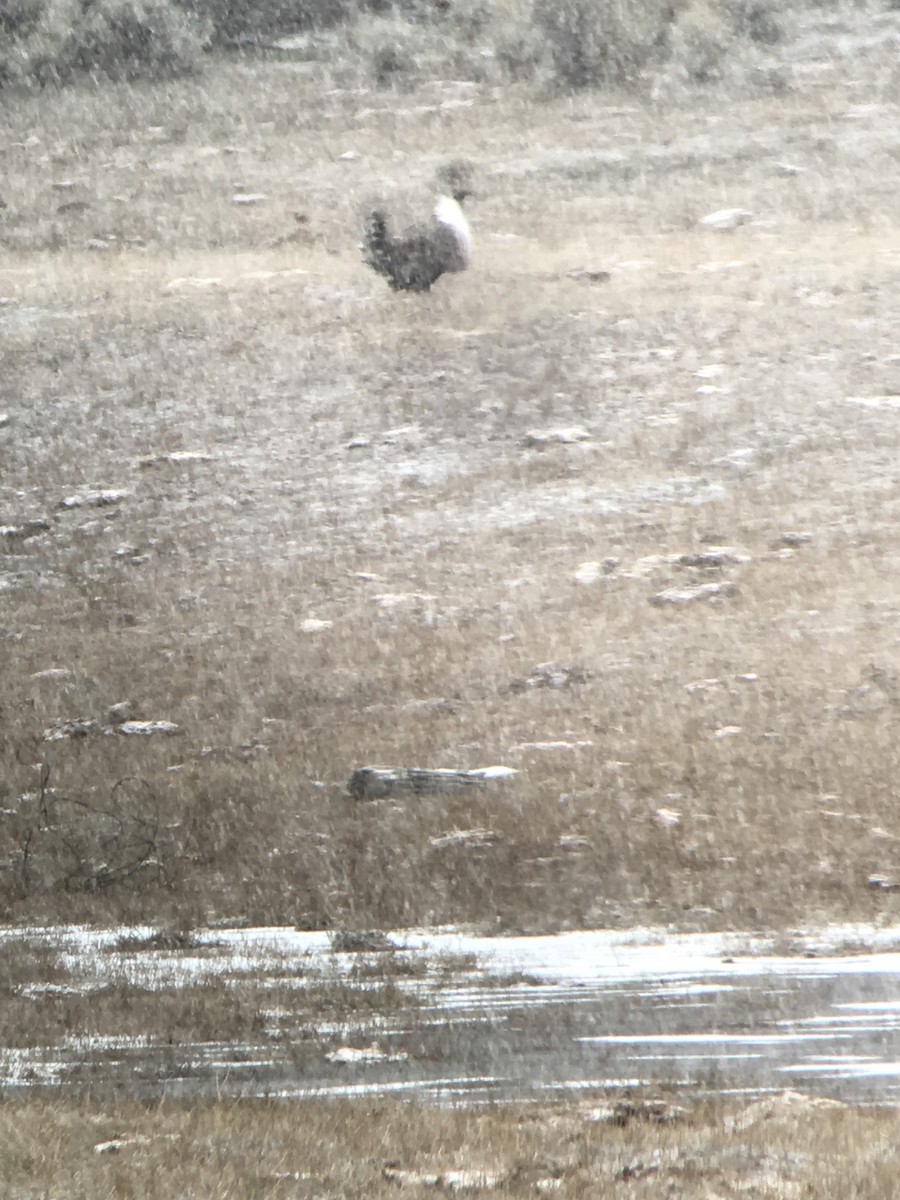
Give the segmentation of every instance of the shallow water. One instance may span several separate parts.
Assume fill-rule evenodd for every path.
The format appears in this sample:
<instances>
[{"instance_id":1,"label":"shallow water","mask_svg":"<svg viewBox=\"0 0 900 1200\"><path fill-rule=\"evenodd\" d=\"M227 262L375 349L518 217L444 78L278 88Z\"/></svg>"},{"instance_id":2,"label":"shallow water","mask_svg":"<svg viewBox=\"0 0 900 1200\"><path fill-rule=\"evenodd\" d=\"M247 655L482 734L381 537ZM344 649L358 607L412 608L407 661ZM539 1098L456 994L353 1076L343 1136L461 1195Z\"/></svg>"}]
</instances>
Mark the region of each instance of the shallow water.
<instances>
[{"instance_id":1,"label":"shallow water","mask_svg":"<svg viewBox=\"0 0 900 1200\"><path fill-rule=\"evenodd\" d=\"M27 994L82 995L113 983L125 993L169 990L210 980L223 988L279 988L280 1004L261 1009L266 1025L253 1042L209 1041L183 1044L157 1038L63 1035L51 1043L0 1051L0 1089L8 1095L43 1088L123 1092L136 1095L336 1095L405 1093L440 1099L530 1098L551 1093L663 1083L718 1093L802 1089L850 1099L896 1100L900 1091L900 952L900 930L832 930L818 939L795 937L787 954L772 954L764 939L715 934L671 935L659 930L575 932L551 936L503 938L474 937L455 932L400 932L390 937L417 970L390 975L391 955L334 953L327 934L281 929L228 929L199 934L197 947L183 952L116 949L122 931L68 928L0 930L0 945L16 940L55 948L66 975L60 983L27 985ZM304 1004L310 988L337 981L343 985L333 1012ZM352 1002L388 978L397 997L388 1008ZM837 946L861 938L873 948L865 953L840 953ZM285 989L299 1000L296 1008L284 1004Z\"/></svg>"}]
</instances>

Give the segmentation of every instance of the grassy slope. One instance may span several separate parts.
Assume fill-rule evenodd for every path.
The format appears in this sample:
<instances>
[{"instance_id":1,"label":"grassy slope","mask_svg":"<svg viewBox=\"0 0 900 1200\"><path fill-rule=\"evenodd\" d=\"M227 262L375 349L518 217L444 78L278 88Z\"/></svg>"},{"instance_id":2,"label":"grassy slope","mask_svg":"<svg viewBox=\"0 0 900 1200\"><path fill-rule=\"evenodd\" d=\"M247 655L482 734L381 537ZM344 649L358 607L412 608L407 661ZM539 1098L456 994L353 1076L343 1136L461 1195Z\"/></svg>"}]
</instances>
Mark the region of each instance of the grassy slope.
<instances>
[{"instance_id":1,"label":"grassy slope","mask_svg":"<svg viewBox=\"0 0 900 1200\"><path fill-rule=\"evenodd\" d=\"M740 1110L736 1104L687 1106L671 1124L621 1111L621 1124L597 1119L607 1106L595 1103L500 1108L469 1112L366 1101L330 1105L261 1103L136 1106L69 1105L63 1101L0 1106L0 1160L10 1200L33 1195L36 1186L49 1198L189 1195L197 1200L208 1197L371 1196L425 1193L441 1175L444 1189L453 1190L457 1172L472 1172L468 1189L499 1196L615 1196L704 1198L737 1196L829 1198L840 1195L872 1200L893 1195L897 1166L895 1113L821 1106L796 1099L765 1099ZM675 1115L663 1102L649 1110Z\"/></svg>"},{"instance_id":2,"label":"grassy slope","mask_svg":"<svg viewBox=\"0 0 900 1200\"><path fill-rule=\"evenodd\" d=\"M3 521L48 517L50 531L5 547L0 685L4 707L3 892L7 914L201 918L213 912L335 926L473 920L527 928L654 919L738 927L893 914L894 897L866 889L868 874L894 868L897 672L897 442L895 358L897 233L891 133L896 92L886 50L872 49L849 74L840 58L798 65L786 96L537 99L523 90L427 85L410 94L329 89L331 67L221 63L200 82L43 95L4 107L0 134L10 159L2 231ZM462 152L478 167L477 267L419 299L393 296L358 260L359 205L380 187L426 195L432 169ZM518 780L472 796L359 806L341 794L349 770L365 762L423 766L516 765ZM95 716L127 697L136 716L177 721L179 737L39 742L40 732L58 717ZM100 899L41 889L68 877L73 887L108 856L126 858L142 835L156 866ZM664 587L734 581L738 592L718 602L655 608L649 600ZM752 209L758 221L729 235L698 230L697 217L732 204ZM479 853L432 847L432 837L471 826L494 829L499 840ZM580 668L581 680L559 689L515 686L544 661ZM736 547L749 561L712 569L667 560L717 543ZM62 498L98 486L128 490L120 505L61 511ZM529 446L528 431L578 425L592 436L578 445ZM53 830L40 829L37 763L45 763ZM594 584L573 581L580 563L611 559ZM30 677L52 666L75 672L66 687ZM609 270L608 284L568 277L578 267ZM208 460L178 464L158 456L200 450ZM333 622L315 634L300 630L307 617ZM849 106L874 102L882 107L845 120ZM232 203L244 191L266 195L257 205ZM674 828L659 822L658 808L681 814ZM519 749L552 740L574 749Z\"/></svg>"}]
</instances>

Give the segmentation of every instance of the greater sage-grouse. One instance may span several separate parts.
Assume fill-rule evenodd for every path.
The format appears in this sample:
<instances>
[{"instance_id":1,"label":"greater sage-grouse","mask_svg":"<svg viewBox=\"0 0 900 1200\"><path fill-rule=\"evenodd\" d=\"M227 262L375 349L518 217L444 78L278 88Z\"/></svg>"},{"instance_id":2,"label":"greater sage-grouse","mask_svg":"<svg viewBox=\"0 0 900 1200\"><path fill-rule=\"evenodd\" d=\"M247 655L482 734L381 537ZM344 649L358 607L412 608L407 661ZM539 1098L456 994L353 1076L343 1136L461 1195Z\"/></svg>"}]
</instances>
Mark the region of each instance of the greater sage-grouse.
<instances>
[{"instance_id":1,"label":"greater sage-grouse","mask_svg":"<svg viewBox=\"0 0 900 1200\"><path fill-rule=\"evenodd\" d=\"M430 225L417 226L399 235L391 231L389 219L382 207L373 208L366 219L363 250L364 261L378 273L384 276L392 289L401 291L426 292L442 274L462 271L469 266L472 258L472 239L468 223L461 207L462 202L471 192L471 171L467 163L451 163L438 174L439 183L446 190L438 198Z\"/></svg>"}]
</instances>

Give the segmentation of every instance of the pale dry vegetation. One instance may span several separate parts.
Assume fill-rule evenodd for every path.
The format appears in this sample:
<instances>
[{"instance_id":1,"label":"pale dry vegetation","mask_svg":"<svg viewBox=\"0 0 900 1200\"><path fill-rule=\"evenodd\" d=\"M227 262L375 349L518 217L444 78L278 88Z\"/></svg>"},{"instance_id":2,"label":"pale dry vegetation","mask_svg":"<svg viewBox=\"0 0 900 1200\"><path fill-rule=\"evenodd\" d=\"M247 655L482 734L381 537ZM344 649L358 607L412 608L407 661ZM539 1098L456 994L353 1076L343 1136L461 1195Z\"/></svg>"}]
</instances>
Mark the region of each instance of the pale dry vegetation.
<instances>
[{"instance_id":1,"label":"pale dry vegetation","mask_svg":"<svg viewBox=\"0 0 900 1200\"><path fill-rule=\"evenodd\" d=\"M476 1112L426 1108L381 1101L322 1105L264 1102L103 1106L52 1101L0 1106L0 1166L10 1200L33 1195L36 1187L49 1199L117 1196L217 1198L401 1196L460 1191L503 1197L540 1195L666 1197L675 1194L688 1200L737 1196L830 1198L841 1196L881 1200L893 1195L897 1168L896 1113L885 1110L855 1110L788 1097L749 1104L677 1106L640 1097L599 1105L595 1103L496 1107Z\"/></svg>"},{"instance_id":2,"label":"pale dry vegetation","mask_svg":"<svg viewBox=\"0 0 900 1200\"><path fill-rule=\"evenodd\" d=\"M661 73L655 100L629 91L561 98L478 80L362 93L352 69L328 58L220 62L200 80L19 95L0 115L7 162L0 217L3 429L0 891L6 916L204 920L220 914L333 928L466 921L524 929L651 920L739 927L895 914L897 736L897 485L894 122L898 92L889 13L867 13L888 40L860 42L850 71L838 46L862 35L855 8L772 53L768 71L733 92L691 88L683 75ZM391 296L358 260L359 204L375 188L426 189L435 166L463 152L477 167L477 266L419 299ZM516 766L519 776L461 796L360 804L343 793L350 769L366 763L437 767ZM708 582L728 585L713 601L654 606L658 592ZM756 219L729 234L697 228L699 216L736 204ZM111 708L127 701L129 718L174 722L173 735L126 736ZM477 849L436 838L474 827L497 835ZM560 687L530 685L545 662L571 670ZM543 444L531 434L576 427L585 439ZM101 488L124 494L66 509L60 502ZM93 720L77 738L44 735L70 720ZM738 557L697 558L718 544ZM569 273L608 270L607 283Z\"/></svg>"}]
</instances>

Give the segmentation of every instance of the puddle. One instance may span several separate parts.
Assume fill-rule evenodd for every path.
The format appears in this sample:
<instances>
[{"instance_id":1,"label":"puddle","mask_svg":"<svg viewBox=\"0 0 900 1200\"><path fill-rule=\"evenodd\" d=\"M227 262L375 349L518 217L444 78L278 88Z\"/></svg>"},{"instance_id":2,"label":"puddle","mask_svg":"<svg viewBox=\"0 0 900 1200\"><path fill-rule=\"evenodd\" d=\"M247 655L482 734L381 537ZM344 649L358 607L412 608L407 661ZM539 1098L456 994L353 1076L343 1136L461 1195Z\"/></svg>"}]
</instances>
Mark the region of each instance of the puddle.
<instances>
[{"instance_id":1,"label":"puddle","mask_svg":"<svg viewBox=\"0 0 900 1200\"><path fill-rule=\"evenodd\" d=\"M714 934L668 935L661 931L586 931L550 936L490 938L451 932L402 932L391 935L395 953L335 953L327 935L280 928L205 931L187 950L116 949L123 932L138 940L152 931L65 928L0 930L0 951L19 943L57 952L56 975L44 985L33 980L18 990L31 1001L95 1005L101 995L153 1006L155 995L177 996L184 989L202 987L200 1005L244 995L255 1017L246 1037L184 1041L175 1034L80 1035L73 1024L52 1043L0 1048L0 1092L9 1095L44 1088L123 1092L139 1096L416 1094L423 1098L472 1102L655 1083L720 1093L802 1089L850 1100L900 1099L900 951L900 930L832 930L825 939L797 941L797 955L768 953L766 939ZM862 938L875 948L865 953L843 954L834 948Z\"/></svg>"}]
</instances>

